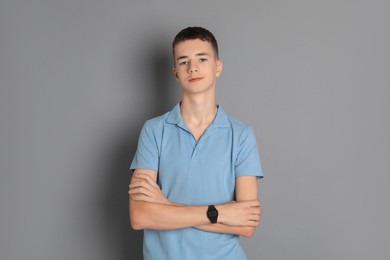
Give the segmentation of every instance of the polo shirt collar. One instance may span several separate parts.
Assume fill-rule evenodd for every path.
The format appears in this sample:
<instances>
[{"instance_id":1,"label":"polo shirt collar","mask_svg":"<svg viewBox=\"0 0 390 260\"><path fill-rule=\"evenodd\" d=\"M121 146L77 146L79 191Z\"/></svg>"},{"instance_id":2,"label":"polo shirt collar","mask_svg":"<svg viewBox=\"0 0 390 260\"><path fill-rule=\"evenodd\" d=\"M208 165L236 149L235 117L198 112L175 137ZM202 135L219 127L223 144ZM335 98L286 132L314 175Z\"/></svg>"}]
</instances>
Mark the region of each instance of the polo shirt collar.
<instances>
[{"instance_id":1,"label":"polo shirt collar","mask_svg":"<svg viewBox=\"0 0 390 260\"><path fill-rule=\"evenodd\" d=\"M182 117L180 110L180 106L181 102L180 102L170 111L166 120L166 122L171 124L175 124L181 127L187 126L186 125L184 120ZM218 105L218 109L217 114L212 124L213 126L218 127L229 127L230 125L227 114L224 111L220 105Z\"/></svg>"}]
</instances>

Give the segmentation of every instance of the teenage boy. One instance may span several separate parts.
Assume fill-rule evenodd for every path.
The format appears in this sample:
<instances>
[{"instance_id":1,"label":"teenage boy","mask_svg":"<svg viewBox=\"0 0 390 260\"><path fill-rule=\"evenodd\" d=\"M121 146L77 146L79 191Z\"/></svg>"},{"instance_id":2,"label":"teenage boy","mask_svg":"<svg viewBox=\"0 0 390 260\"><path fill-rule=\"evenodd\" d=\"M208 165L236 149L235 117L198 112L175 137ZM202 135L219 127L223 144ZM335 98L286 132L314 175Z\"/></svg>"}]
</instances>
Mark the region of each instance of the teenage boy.
<instances>
[{"instance_id":1,"label":"teenage boy","mask_svg":"<svg viewBox=\"0 0 390 260\"><path fill-rule=\"evenodd\" d=\"M258 179L263 176L261 169L255 137L251 128L226 114L221 107L216 104L216 79L220 76L223 63L219 60L217 43L212 33L201 27L189 27L178 33L172 44L174 60L173 74L182 88L182 100L170 112L146 122L141 131L137 151L130 167L134 172L129 188L130 200L130 218L133 229L144 229L144 259L160 260L213 259L236 260L247 259L239 242L239 235L249 237L253 235L260 221L260 202L258 198Z\"/></svg>"}]
</instances>

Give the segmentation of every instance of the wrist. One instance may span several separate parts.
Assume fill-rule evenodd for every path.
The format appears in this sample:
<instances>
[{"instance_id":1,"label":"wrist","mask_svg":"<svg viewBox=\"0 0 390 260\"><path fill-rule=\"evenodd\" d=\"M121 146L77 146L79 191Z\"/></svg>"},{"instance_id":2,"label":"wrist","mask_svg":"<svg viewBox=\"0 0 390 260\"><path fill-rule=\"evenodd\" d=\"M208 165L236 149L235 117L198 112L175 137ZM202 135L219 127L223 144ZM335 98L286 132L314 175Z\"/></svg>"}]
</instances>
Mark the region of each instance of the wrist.
<instances>
[{"instance_id":1,"label":"wrist","mask_svg":"<svg viewBox=\"0 0 390 260\"><path fill-rule=\"evenodd\" d=\"M224 215L225 210L223 209L225 209L225 205L221 204L222 205L215 205L216 208L218 212L218 219L217 223L224 223L225 219L225 213Z\"/></svg>"}]
</instances>

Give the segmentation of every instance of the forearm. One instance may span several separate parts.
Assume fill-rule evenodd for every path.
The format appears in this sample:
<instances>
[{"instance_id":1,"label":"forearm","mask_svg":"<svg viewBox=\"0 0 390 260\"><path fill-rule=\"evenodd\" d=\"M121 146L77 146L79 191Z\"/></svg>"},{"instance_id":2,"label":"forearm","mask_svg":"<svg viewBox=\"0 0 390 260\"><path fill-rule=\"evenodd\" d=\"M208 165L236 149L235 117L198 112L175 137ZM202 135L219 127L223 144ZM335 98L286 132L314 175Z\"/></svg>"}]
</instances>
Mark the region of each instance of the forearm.
<instances>
[{"instance_id":1,"label":"forearm","mask_svg":"<svg viewBox=\"0 0 390 260\"><path fill-rule=\"evenodd\" d=\"M196 226L195 228L206 231L211 232L222 233L229 234L238 235L246 237L251 237L255 232L256 227L250 226L231 226L220 223L215 223L217 224L211 224Z\"/></svg>"},{"instance_id":2,"label":"forearm","mask_svg":"<svg viewBox=\"0 0 390 260\"><path fill-rule=\"evenodd\" d=\"M246 237L251 237L255 232L256 227L250 226L231 226L220 223L217 223L213 224L209 223L204 225L195 226L195 228L206 231L210 232L221 233L229 234L238 235ZM171 202L171 205L181 206L185 206L184 205Z\"/></svg>"},{"instance_id":3,"label":"forearm","mask_svg":"<svg viewBox=\"0 0 390 260\"><path fill-rule=\"evenodd\" d=\"M150 202L130 200L130 216L131 224L134 229L170 230L203 225L210 223L206 215L207 206L188 206L156 203Z\"/></svg>"},{"instance_id":4,"label":"forearm","mask_svg":"<svg viewBox=\"0 0 390 260\"><path fill-rule=\"evenodd\" d=\"M194 226L195 228L206 231L210 232L221 233L237 235L242 236L249 238L250 237L255 233L256 227L252 226L231 226L220 223L211 224L209 220L207 224L196 226ZM169 203L172 205L185 207L185 205L171 202Z\"/></svg>"}]
</instances>

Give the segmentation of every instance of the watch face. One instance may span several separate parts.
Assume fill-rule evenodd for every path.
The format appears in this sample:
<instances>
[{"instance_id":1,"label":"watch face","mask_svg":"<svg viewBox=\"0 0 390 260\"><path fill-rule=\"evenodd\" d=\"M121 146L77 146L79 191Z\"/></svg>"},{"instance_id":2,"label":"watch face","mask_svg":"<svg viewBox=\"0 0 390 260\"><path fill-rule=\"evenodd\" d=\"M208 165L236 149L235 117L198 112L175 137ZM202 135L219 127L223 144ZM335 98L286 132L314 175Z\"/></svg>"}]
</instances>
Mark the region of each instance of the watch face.
<instances>
[{"instance_id":1,"label":"watch face","mask_svg":"<svg viewBox=\"0 0 390 260\"><path fill-rule=\"evenodd\" d=\"M209 214L210 217L214 217L217 216L217 212L215 211L210 211Z\"/></svg>"}]
</instances>

